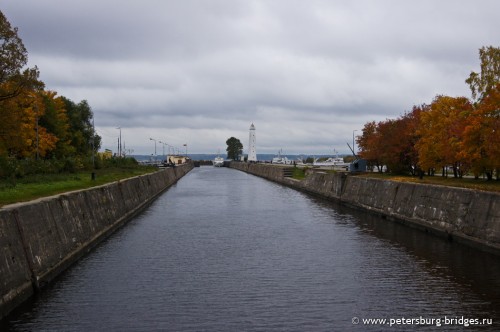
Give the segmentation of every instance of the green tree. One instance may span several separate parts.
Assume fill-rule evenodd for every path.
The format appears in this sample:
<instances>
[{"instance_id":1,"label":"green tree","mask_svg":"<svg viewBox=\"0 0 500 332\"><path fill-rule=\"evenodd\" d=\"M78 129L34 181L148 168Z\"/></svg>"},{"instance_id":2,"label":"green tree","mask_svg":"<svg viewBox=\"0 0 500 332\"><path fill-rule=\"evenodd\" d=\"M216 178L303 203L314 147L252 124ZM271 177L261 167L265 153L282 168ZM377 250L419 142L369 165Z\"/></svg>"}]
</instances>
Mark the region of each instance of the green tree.
<instances>
[{"instance_id":1,"label":"green tree","mask_svg":"<svg viewBox=\"0 0 500 332\"><path fill-rule=\"evenodd\" d=\"M496 84L500 83L500 49L492 46L482 47L479 51L481 66L481 73L471 72L469 77L465 82L469 84L472 94L473 99L480 100L489 93L490 90L496 86Z\"/></svg>"},{"instance_id":2,"label":"green tree","mask_svg":"<svg viewBox=\"0 0 500 332\"><path fill-rule=\"evenodd\" d=\"M237 160L238 158L242 153L243 146L240 141L239 139L232 137L226 141L227 147L226 152L227 150L227 158L230 159Z\"/></svg>"},{"instance_id":3,"label":"green tree","mask_svg":"<svg viewBox=\"0 0 500 332\"><path fill-rule=\"evenodd\" d=\"M17 28L12 28L4 14L0 10L0 101L12 98L18 96L22 91L27 89L38 90L43 89L43 83L38 80L39 74L37 67L23 69L28 60L28 53L21 39L17 33Z\"/></svg>"},{"instance_id":4,"label":"green tree","mask_svg":"<svg viewBox=\"0 0 500 332\"><path fill-rule=\"evenodd\" d=\"M92 145L94 145L94 150L98 151L101 145L101 137L94 132L93 123L93 113L91 108L87 101L84 100L77 104L65 97L61 97L64 102L67 115L69 119L71 142L72 145L76 150L77 155L84 156L90 156L92 152Z\"/></svg>"},{"instance_id":5,"label":"green tree","mask_svg":"<svg viewBox=\"0 0 500 332\"><path fill-rule=\"evenodd\" d=\"M72 156L75 154L75 148L71 145L70 128L68 118L64 103L61 97L58 97L56 92L52 91L44 91L41 93L43 100L44 115L40 117L39 125L47 129L47 131L57 137L56 147L53 152L47 155L47 157L56 157L57 159L61 159L65 157Z\"/></svg>"}]
</instances>

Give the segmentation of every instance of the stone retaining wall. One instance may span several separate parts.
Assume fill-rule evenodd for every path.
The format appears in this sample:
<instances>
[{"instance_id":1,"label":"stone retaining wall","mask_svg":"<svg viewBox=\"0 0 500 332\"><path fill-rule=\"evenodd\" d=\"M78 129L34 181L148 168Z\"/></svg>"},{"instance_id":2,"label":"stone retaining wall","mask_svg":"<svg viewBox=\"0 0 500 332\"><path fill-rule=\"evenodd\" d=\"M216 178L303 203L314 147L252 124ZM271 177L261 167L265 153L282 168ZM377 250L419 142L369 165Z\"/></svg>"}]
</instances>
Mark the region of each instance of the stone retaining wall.
<instances>
[{"instance_id":1,"label":"stone retaining wall","mask_svg":"<svg viewBox=\"0 0 500 332\"><path fill-rule=\"evenodd\" d=\"M0 209L0 319L67 268L142 209L167 188L173 184L193 168L192 163L173 168L169 168L150 174L136 177L86 190L74 191L25 203L11 204Z\"/></svg>"}]
</instances>

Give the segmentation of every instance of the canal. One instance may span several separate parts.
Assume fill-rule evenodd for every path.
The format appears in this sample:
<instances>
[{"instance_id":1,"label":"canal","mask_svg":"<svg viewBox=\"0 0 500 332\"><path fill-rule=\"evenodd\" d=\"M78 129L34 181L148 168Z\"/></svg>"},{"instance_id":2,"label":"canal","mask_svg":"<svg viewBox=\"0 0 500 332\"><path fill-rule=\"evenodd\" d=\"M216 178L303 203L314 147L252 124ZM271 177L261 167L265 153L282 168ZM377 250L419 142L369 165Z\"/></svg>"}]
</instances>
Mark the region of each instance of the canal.
<instances>
[{"instance_id":1,"label":"canal","mask_svg":"<svg viewBox=\"0 0 500 332\"><path fill-rule=\"evenodd\" d=\"M498 330L500 319L500 259L495 257L356 210L346 208L236 170L225 168L201 167L193 170L167 191L142 213L67 271L36 297L1 323L0 330L4 331L318 331L407 330L425 325L423 330ZM387 319L385 324L381 321L368 323L367 319ZM483 325L465 328L475 322Z\"/></svg>"}]
</instances>

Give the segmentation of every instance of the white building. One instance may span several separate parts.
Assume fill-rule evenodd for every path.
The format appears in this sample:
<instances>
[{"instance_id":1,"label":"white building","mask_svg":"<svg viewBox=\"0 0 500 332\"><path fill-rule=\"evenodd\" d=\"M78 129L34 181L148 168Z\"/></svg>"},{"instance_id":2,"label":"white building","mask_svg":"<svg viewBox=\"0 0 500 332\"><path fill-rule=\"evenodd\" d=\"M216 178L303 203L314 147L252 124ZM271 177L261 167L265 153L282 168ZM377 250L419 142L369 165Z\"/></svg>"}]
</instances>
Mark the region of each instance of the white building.
<instances>
[{"instance_id":1,"label":"white building","mask_svg":"<svg viewBox=\"0 0 500 332\"><path fill-rule=\"evenodd\" d=\"M257 161L256 150L256 140L255 127L253 123L252 123L250 127L249 134L249 138L248 159L246 159L250 162L251 161L255 162Z\"/></svg>"}]
</instances>

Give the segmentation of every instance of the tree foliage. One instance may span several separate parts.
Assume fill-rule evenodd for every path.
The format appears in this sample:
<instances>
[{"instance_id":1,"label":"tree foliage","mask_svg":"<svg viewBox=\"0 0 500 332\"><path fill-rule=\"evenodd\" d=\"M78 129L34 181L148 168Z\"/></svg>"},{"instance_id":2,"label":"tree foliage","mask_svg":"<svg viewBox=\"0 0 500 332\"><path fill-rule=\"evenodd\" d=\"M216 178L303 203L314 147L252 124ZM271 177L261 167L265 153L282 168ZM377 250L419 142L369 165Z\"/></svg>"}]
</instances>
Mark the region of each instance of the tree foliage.
<instances>
[{"instance_id":1,"label":"tree foliage","mask_svg":"<svg viewBox=\"0 0 500 332\"><path fill-rule=\"evenodd\" d=\"M43 90L44 84L38 80L38 68L24 69L28 59L28 53L17 33L17 28L12 28L4 15L0 11L0 163L4 165L14 165L17 160L22 161L30 159L36 161L51 160L53 165L58 165L59 169L70 169L81 168L85 162L89 163L93 145L95 150L99 149L101 140L94 130L92 122L93 116L91 108L85 100L77 104L62 96L58 96L56 91Z\"/></svg>"},{"instance_id":2,"label":"tree foliage","mask_svg":"<svg viewBox=\"0 0 500 332\"><path fill-rule=\"evenodd\" d=\"M85 99L77 104L65 97L61 97L65 105L70 127L70 137L72 144L76 150L76 154L81 155L89 155L92 151L92 144L95 150L99 149L101 145L101 137L94 132L93 123L93 113L90 106Z\"/></svg>"},{"instance_id":3,"label":"tree foliage","mask_svg":"<svg viewBox=\"0 0 500 332\"><path fill-rule=\"evenodd\" d=\"M481 73L472 72L466 82L470 87L472 94L472 98L481 100L493 88L500 82L500 48L491 46L487 47L482 47L479 51Z\"/></svg>"},{"instance_id":4,"label":"tree foliage","mask_svg":"<svg viewBox=\"0 0 500 332\"><path fill-rule=\"evenodd\" d=\"M419 164L424 169L428 169L440 167L452 166L455 176L461 176L470 166L469 160L465 158L462 152L462 146L464 130L469 117L472 112L472 105L468 99L464 97L437 96L431 105L429 110L421 114L419 126L417 130L420 138L416 144L416 148L420 158Z\"/></svg>"},{"instance_id":5,"label":"tree foliage","mask_svg":"<svg viewBox=\"0 0 500 332\"><path fill-rule=\"evenodd\" d=\"M413 174L417 171L418 156L414 146L419 137L416 131L418 124L421 108L415 106L413 111L395 120L390 119L377 123L373 121L366 124L362 131L362 135L357 138L357 143L360 148L360 156L368 161L372 166L376 166L380 172L385 165L391 172L398 173L403 173L410 172Z\"/></svg>"},{"instance_id":6,"label":"tree foliage","mask_svg":"<svg viewBox=\"0 0 500 332\"><path fill-rule=\"evenodd\" d=\"M378 125L374 120L365 124L362 130L362 135L357 137L356 141L360 150L359 154L363 158L367 160L372 166L376 166L381 173L383 164L381 154L380 135Z\"/></svg>"},{"instance_id":7,"label":"tree foliage","mask_svg":"<svg viewBox=\"0 0 500 332\"><path fill-rule=\"evenodd\" d=\"M438 95L430 105L414 106L412 111L396 119L390 119L377 123L373 121L365 124L362 135L357 138L361 156L382 171L382 166L386 166L387 170L395 173L406 172L416 173L422 169L433 174L435 170L442 169L445 176L450 167L455 177L460 177L470 171L477 177L484 173L490 181L496 171L497 177L500 171L500 49L489 46L480 48L481 73L472 73L466 81L470 86L475 103L464 97L454 97Z\"/></svg>"},{"instance_id":8,"label":"tree foliage","mask_svg":"<svg viewBox=\"0 0 500 332\"><path fill-rule=\"evenodd\" d=\"M240 140L234 137L230 137L226 142L227 146L226 150L227 152L227 158L230 159L237 160L242 153L243 146L240 141Z\"/></svg>"},{"instance_id":9,"label":"tree foliage","mask_svg":"<svg viewBox=\"0 0 500 332\"><path fill-rule=\"evenodd\" d=\"M100 146L101 138L95 133L91 122L93 115L89 105L85 100L77 104L66 98L58 95L52 91L42 91L37 93L27 94L23 93L14 98L0 101L0 120L3 124L0 130L0 156L19 158L54 158L58 159L78 156L82 158L91 157L93 142L96 151Z\"/></svg>"},{"instance_id":10,"label":"tree foliage","mask_svg":"<svg viewBox=\"0 0 500 332\"><path fill-rule=\"evenodd\" d=\"M466 159L471 161L471 169L476 176L484 172L490 180L496 168L497 172L500 167L500 83L497 83L480 102L469 118L464 130L464 139L462 145L462 154Z\"/></svg>"},{"instance_id":11,"label":"tree foliage","mask_svg":"<svg viewBox=\"0 0 500 332\"><path fill-rule=\"evenodd\" d=\"M17 32L17 28L12 28L4 14L0 10L0 101L15 97L20 94L23 90L27 89L38 90L43 88L43 83L38 80L39 72L36 66L33 68L24 68L28 60L28 53Z\"/></svg>"}]
</instances>

